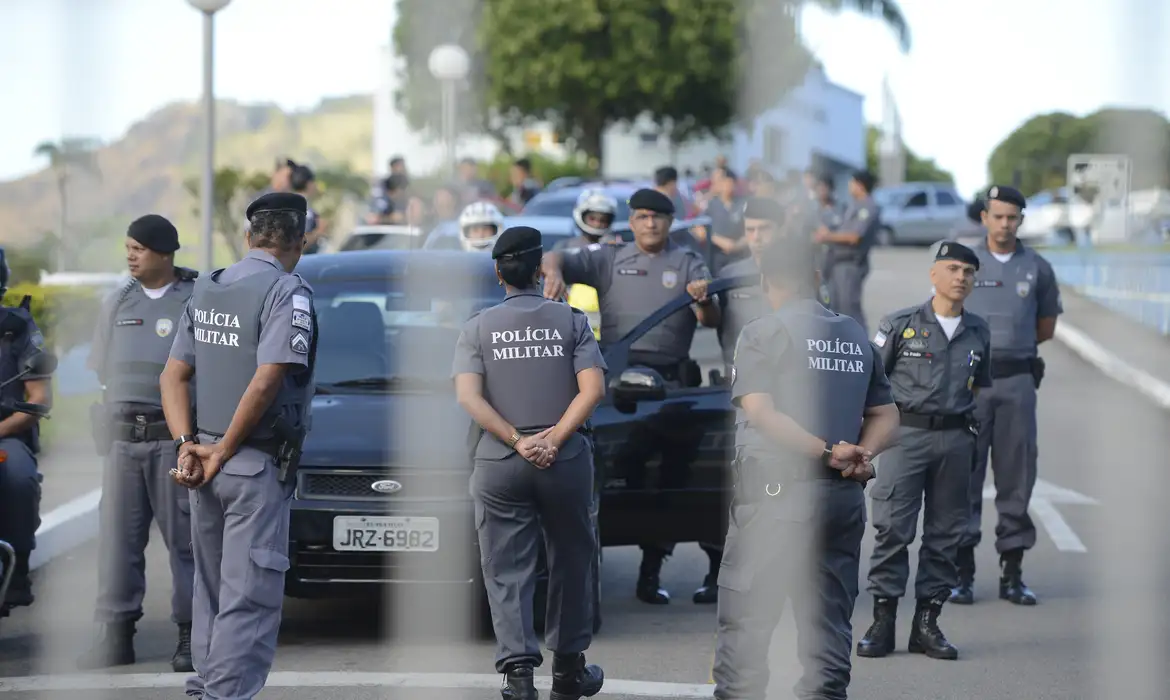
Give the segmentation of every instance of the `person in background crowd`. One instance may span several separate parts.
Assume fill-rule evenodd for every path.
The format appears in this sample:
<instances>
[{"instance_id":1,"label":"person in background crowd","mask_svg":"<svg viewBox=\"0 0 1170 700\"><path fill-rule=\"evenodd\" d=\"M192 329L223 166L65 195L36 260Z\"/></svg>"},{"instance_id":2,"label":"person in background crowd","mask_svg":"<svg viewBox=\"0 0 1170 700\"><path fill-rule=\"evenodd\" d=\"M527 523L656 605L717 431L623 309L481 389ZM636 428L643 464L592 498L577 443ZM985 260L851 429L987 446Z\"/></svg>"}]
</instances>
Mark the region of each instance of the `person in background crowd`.
<instances>
[{"instance_id":1,"label":"person in background crowd","mask_svg":"<svg viewBox=\"0 0 1170 700\"><path fill-rule=\"evenodd\" d=\"M675 207L675 212L687 212L687 204L681 193L678 181L679 177L677 169L672 166L664 166L657 169L654 174L654 189L670 198Z\"/></svg>"},{"instance_id":2,"label":"person in background crowd","mask_svg":"<svg viewBox=\"0 0 1170 700\"><path fill-rule=\"evenodd\" d=\"M518 158L510 167L510 181L513 189L508 198L517 208L521 208L540 192L542 188L540 183L533 176L531 161L527 158Z\"/></svg>"},{"instance_id":3,"label":"person in background crowd","mask_svg":"<svg viewBox=\"0 0 1170 700\"><path fill-rule=\"evenodd\" d=\"M425 201L421 197L414 195L410 195L407 201L405 209L405 223L408 225L422 228L426 230L433 226L433 222Z\"/></svg>"},{"instance_id":4,"label":"person in background crowd","mask_svg":"<svg viewBox=\"0 0 1170 700\"><path fill-rule=\"evenodd\" d=\"M749 182L749 189L753 197L776 198L778 195L775 178L766 170L761 168L753 172Z\"/></svg>"},{"instance_id":5,"label":"person in background crowd","mask_svg":"<svg viewBox=\"0 0 1170 700\"><path fill-rule=\"evenodd\" d=\"M459 217L460 235L460 242L462 249L468 252L483 252L490 251L504 228L504 217L498 208L490 202L484 201L476 201L464 208Z\"/></svg>"},{"instance_id":6,"label":"person in background crowd","mask_svg":"<svg viewBox=\"0 0 1170 700\"><path fill-rule=\"evenodd\" d=\"M311 202L319 192L314 172L307 166L297 164L293 169L289 181L291 191L304 197ZM307 208L306 221L306 229L304 254L315 254L320 252L324 227L318 213L311 206Z\"/></svg>"},{"instance_id":7,"label":"person in background crowd","mask_svg":"<svg viewBox=\"0 0 1170 700\"><path fill-rule=\"evenodd\" d=\"M708 202L706 213L711 220L710 242L716 249L713 274L718 277L720 268L727 263L745 257L747 253L747 245L743 238L742 200L737 196L737 182L735 174L724 166L715 170L712 179L712 190L714 197Z\"/></svg>"},{"instance_id":8,"label":"person in background crowd","mask_svg":"<svg viewBox=\"0 0 1170 700\"><path fill-rule=\"evenodd\" d=\"M389 161L389 175L401 175L409 184L409 173L403 156L399 155L394 155Z\"/></svg>"},{"instance_id":9,"label":"person in background crowd","mask_svg":"<svg viewBox=\"0 0 1170 700\"><path fill-rule=\"evenodd\" d=\"M469 157L461 160L458 166L457 184L461 192L462 203L466 205L481 199L492 199L498 197L498 193L492 183L480 177L478 162L474 159Z\"/></svg>"},{"instance_id":10,"label":"person in background crowd","mask_svg":"<svg viewBox=\"0 0 1170 700\"><path fill-rule=\"evenodd\" d=\"M406 190L408 183L407 177L402 174L392 174L383 180L380 187L376 189L366 219L368 224L400 224L405 222Z\"/></svg>"},{"instance_id":11,"label":"person in background crowd","mask_svg":"<svg viewBox=\"0 0 1170 700\"><path fill-rule=\"evenodd\" d=\"M287 158L278 158L276 162L273 174L270 181L270 186L268 192L286 192L290 191L290 180L292 172L297 166L296 162Z\"/></svg>"},{"instance_id":12,"label":"person in background crowd","mask_svg":"<svg viewBox=\"0 0 1170 700\"><path fill-rule=\"evenodd\" d=\"M432 198L431 207L433 217L436 223L455 220L459 214L459 193L451 186L444 185L439 187L435 192Z\"/></svg>"},{"instance_id":13,"label":"person in background crowd","mask_svg":"<svg viewBox=\"0 0 1170 700\"><path fill-rule=\"evenodd\" d=\"M856 171L850 180L849 189L853 202L843 214L840 229L832 230L822 225L817 231L814 238L817 243L830 245L831 265L828 269L826 282L832 310L838 313L850 316L866 327L862 304L864 282L869 272L869 254L880 226L880 208L871 196L877 179L867 171Z\"/></svg>"}]
</instances>

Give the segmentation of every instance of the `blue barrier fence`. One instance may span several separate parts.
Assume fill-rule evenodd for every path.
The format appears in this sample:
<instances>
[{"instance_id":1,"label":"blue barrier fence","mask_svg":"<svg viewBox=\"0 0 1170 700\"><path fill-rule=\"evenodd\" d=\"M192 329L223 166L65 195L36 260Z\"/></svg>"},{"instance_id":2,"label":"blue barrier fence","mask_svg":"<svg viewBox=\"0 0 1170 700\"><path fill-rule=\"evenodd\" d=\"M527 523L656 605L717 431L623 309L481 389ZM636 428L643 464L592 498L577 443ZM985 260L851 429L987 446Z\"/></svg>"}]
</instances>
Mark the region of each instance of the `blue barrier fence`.
<instances>
[{"instance_id":1,"label":"blue barrier fence","mask_svg":"<svg viewBox=\"0 0 1170 700\"><path fill-rule=\"evenodd\" d=\"M1085 296L1117 312L1128 316L1165 334L1170 336L1170 252L1163 248L1152 248L1146 251L1102 252L1085 249L1073 251L1044 250L1043 255L1050 261L1061 284L1072 287Z\"/></svg>"}]
</instances>

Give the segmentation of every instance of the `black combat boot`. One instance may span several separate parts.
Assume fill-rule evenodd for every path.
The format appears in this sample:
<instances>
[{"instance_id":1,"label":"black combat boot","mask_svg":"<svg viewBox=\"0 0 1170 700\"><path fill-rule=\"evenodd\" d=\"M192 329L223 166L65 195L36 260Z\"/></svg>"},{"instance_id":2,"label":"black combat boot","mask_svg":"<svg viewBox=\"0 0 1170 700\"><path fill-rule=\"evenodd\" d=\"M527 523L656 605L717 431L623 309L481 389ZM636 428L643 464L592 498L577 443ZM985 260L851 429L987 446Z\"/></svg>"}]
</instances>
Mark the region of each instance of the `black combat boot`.
<instances>
[{"instance_id":1,"label":"black combat boot","mask_svg":"<svg viewBox=\"0 0 1170 700\"><path fill-rule=\"evenodd\" d=\"M999 586L999 597L1014 604L1024 606L1033 606L1037 604L1037 597L1022 580L1022 567L1023 549L1017 549L1001 553L1000 565L1001 571Z\"/></svg>"},{"instance_id":2,"label":"black combat boot","mask_svg":"<svg viewBox=\"0 0 1170 700\"><path fill-rule=\"evenodd\" d=\"M534 671L531 665L517 665L509 667L505 672L503 684L501 688L501 695L504 700L538 700L539 696L534 686Z\"/></svg>"},{"instance_id":3,"label":"black combat boot","mask_svg":"<svg viewBox=\"0 0 1170 700\"><path fill-rule=\"evenodd\" d=\"M644 603L659 605L664 605L670 603L670 594L660 586L660 572L665 556L659 552L649 551L644 551L638 579L636 586L636 597Z\"/></svg>"},{"instance_id":4,"label":"black combat boot","mask_svg":"<svg viewBox=\"0 0 1170 700\"><path fill-rule=\"evenodd\" d=\"M877 658L884 657L893 652L896 644L896 632L895 627L898 598L874 598L873 622L863 637L857 644L856 651L858 656L870 658Z\"/></svg>"},{"instance_id":5,"label":"black combat boot","mask_svg":"<svg viewBox=\"0 0 1170 700\"><path fill-rule=\"evenodd\" d=\"M78 659L77 664L80 670L92 670L134 664L136 659L133 643L135 624L132 620L102 625L92 647Z\"/></svg>"},{"instance_id":6,"label":"black combat boot","mask_svg":"<svg viewBox=\"0 0 1170 700\"><path fill-rule=\"evenodd\" d=\"M182 623L178 625L179 634L177 647L171 661L172 668L174 672L194 672L191 650L191 623Z\"/></svg>"},{"instance_id":7,"label":"black combat boot","mask_svg":"<svg viewBox=\"0 0 1170 700\"><path fill-rule=\"evenodd\" d=\"M974 547L961 547L957 552L958 584L951 592L949 602L962 605L970 605L974 603L973 588L975 569Z\"/></svg>"},{"instance_id":8,"label":"black combat boot","mask_svg":"<svg viewBox=\"0 0 1170 700\"><path fill-rule=\"evenodd\" d=\"M30 606L36 601L32 591L29 562L30 552L17 552L13 569L13 574L3 602L3 607L7 609L18 607Z\"/></svg>"},{"instance_id":9,"label":"black combat boot","mask_svg":"<svg viewBox=\"0 0 1170 700\"><path fill-rule=\"evenodd\" d=\"M715 604L718 600L718 577L721 564L721 552L708 552L709 560L709 571L703 582L702 586L696 590L693 596L693 602L696 604Z\"/></svg>"},{"instance_id":10,"label":"black combat boot","mask_svg":"<svg viewBox=\"0 0 1170 700\"><path fill-rule=\"evenodd\" d=\"M912 625L908 649L912 653L920 653L935 659L953 660L958 658L958 651L947 639L938 626L938 619L944 603L945 594L932 599L918 599Z\"/></svg>"},{"instance_id":11,"label":"black combat boot","mask_svg":"<svg viewBox=\"0 0 1170 700\"><path fill-rule=\"evenodd\" d=\"M578 700L583 697L592 697L601 691L604 681L604 673L600 666L591 664L587 665L583 654L555 654L552 666L552 681L550 700Z\"/></svg>"}]
</instances>

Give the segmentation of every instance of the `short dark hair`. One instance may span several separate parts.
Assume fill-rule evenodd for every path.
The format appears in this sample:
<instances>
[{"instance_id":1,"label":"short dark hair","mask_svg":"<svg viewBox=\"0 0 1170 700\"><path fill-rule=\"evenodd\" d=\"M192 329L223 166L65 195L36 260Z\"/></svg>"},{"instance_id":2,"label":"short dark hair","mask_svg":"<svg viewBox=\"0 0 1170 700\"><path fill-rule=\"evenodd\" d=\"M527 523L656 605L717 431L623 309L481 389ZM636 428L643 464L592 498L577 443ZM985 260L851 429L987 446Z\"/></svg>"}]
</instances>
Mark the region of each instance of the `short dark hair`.
<instances>
[{"instance_id":1,"label":"short dark hair","mask_svg":"<svg viewBox=\"0 0 1170 700\"><path fill-rule=\"evenodd\" d=\"M513 163L513 165L522 169L527 173L531 173L532 169L531 160L525 157L516 159Z\"/></svg>"},{"instance_id":2,"label":"short dark hair","mask_svg":"<svg viewBox=\"0 0 1170 700\"><path fill-rule=\"evenodd\" d=\"M405 160L403 156L399 155L395 155L389 160L389 164L392 168L397 165L405 165Z\"/></svg>"},{"instance_id":3,"label":"short dark hair","mask_svg":"<svg viewBox=\"0 0 1170 700\"><path fill-rule=\"evenodd\" d=\"M660 187L665 186L673 182L677 182L679 178L678 170L672 166L664 166L657 169L654 174L654 181L656 186Z\"/></svg>"},{"instance_id":4,"label":"short dark hair","mask_svg":"<svg viewBox=\"0 0 1170 700\"><path fill-rule=\"evenodd\" d=\"M315 180L315 175L311 169L305 166L299 164L292 169L289 181L289 185L294 192L301 193Z\"/></svg>"},{"instance_id":5,"label":"short dark hair","mask_svg":"<svg viewBox=\"0 0 1170 700\"><path fill-rule=\"evenodd\" d=\"M384 189L389 192L392 191L405 191L409 183L409 179L404 174L393 174L384 179Z\"/></svg>"},{"instance_id":6,"label":"short dark hair","mask_svg":"<svg viewBox=\"0 0 1170 700\"><path fill-rule=\"evenodd\" d=\"M858 170L852 174L852 179L857 182L865 189L867 193L872 193L876 184L876 177L867 170Z\"/></svg>"},{"instance_id":7,"label":"short dark hair","mask_svg":"<svg viewBox=\"0 0 1170 700\"><path fill-rule=\"evenodd\" d=\"M783 287L795 292L813 292L816 287L816 265L813 245L808 241L800 237L786 236L779 236L773 238L762 250L760 256L760 267L762 275L771 284Z\"/></svg>"},{"instance_id":8,"label":"short dark hair","mask_svg":"<svg viewBox=\"0 0 1170 700\"><path fill-rule=\"evenodd\" d=\"M514 288L525 289L533 287L536 283L536 277L541 266L543 254L541 249L507 256L496 261L498 271L500 276L506 284Z\"/></svg>"},{"instance_id":9,"label":"short dark hair","mask_svg":"<svg viewBox=\"0 0 1170 700\"><path fill-rule=\"evenodd\" d=\"M306 231L306 218L297 212L283 210L279 211L259 211L249 219L250 242L253 248L273 248L283 251L291 250L303 245Z\"/></svg>"}]
</instances>

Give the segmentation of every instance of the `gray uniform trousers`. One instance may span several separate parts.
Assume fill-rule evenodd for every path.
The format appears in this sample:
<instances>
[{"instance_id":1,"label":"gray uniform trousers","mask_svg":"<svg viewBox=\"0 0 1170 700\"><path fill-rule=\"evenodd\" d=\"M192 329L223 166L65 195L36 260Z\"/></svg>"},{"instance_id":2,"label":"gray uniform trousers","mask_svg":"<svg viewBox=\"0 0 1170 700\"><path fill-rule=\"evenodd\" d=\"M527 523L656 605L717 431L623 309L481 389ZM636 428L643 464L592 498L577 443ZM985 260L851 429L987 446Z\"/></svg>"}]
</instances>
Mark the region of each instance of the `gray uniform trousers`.
<instances>
[{"instance_id":1,"label":"gray uniform trousers","mask_svg":"<svg viewBox=\"0 0 1170 700\"><path fill-rule=\"evenodd\" d=\"M497 641L496 670L503 673L510 664L540 665L543 659L534 626L533 609L539 551L544 538L549 573L546 624L546 644L555 653L567 654L584 652L592 643L594 575L598 547L592 515L594 495L592 445L586 440L573 438L582 446L576 454L561 454L548 469L539 469L515 453L501 460L476 459L470 486L473 499L483 575Z\"/></svg>"},{"instance_id":2,"label":"gray uniform trousers","mask_svg":"<svg viewBox=\"0 0 1170 700\"><path fill-rule=\"evenodd\" d=\"M290 510L293 487L279 482L274 459L264 452L243 446L208 484L191 492L193 547L196 562L192 636L192 656L197 675L188 679L187 694L214 700L250 700L263 688L274 660L282 610L285 574L289 567L288 551ZM201 444L212 444L217 439L200 434Z\"/></svg>"},{"instance_id":3,"label":"gray uniform trousers","mask_svg":"<svg viewBox=\"0 0 1170 700\"><path fill-rule=\"evenodd\" d=\"M860 484L842 479L796 482L785 486L783 494L758 505L733 505L719 579L718 632L713 673L715 698L722 700L764 700L770 676L768 664L769 645L787 599L792 600L797 630L797 652L805 672L793 691L800 700L845 700L850 681L853 638L851 620L858 591L859 564L866 519L864 490Z\"/></svg>"},{"instance_id":4,"label":"gray uniform trousers","mask_svg":"<svg viewBox=\"0 0 1170 700\"><path fill-rule=\"evenodd\" d=\"M831 266L827 278L827 284L830 307L834 312L854 318L864 329L868 328L862 307L863 289L865 280L869 273L868 262L862 263L851 261L834 261Z\"/></svg>"},{"instance_id":5,"label":"gray uniform trousers","mask_svg":"<svg viewBox=\"0 0 1170 700\"><path fill-rule=\"evenodd\" d=\"M981 425L975 463L970 482L970 518L961 546L976 547L981 540L982 495L988 464L989 448L996 491L995 503L998 513L996 532L996 549L999 553L1016 549L1029 549L1035 545L1036 530L1028 510L1037 475L1037 393L1033 378L1029 373L995 379L992 387L981 390L976 399L976 417Z\"/></svg>"},{"instance_id":6,"label":"gray uniform trousers","mask_svg":"<svg viewBox=\"0 0 1170 700\"><path fill-rule=\"evenodd\" d=\"M172 582L171 597L172 621L181 624L191 623L194 570L190 508L188 489L176 483L169 473L177 464L177 450L171 440L138 442L113 441L103 472L103 488L100 509L100 541L99 582L95 618L98 624L140 620L146 587L145 556L152 520L156 523L168 550Z\"/></svg>"},{"instance_id":7,"label":"gray uniform trousers","mask_svg":"<svg viewBox=\"0 0 1170 700\"><path fill-rule=\"evenodd\" d=\"M904 595L909 575L909 547L917 534L919 512L925 500L923 531L915 587L915 598L925 599L948 594L958 583L956 555L968 521L970 509L968 498L971 471L975 455L976 437L966 429L928 430L903 426L900 430L900 443L881 456L875 481L870 488L872 507L871 520L876 531L875 545L870 562L868 591L875 597L899 598Z\"/></svg>"}]
</instances>

